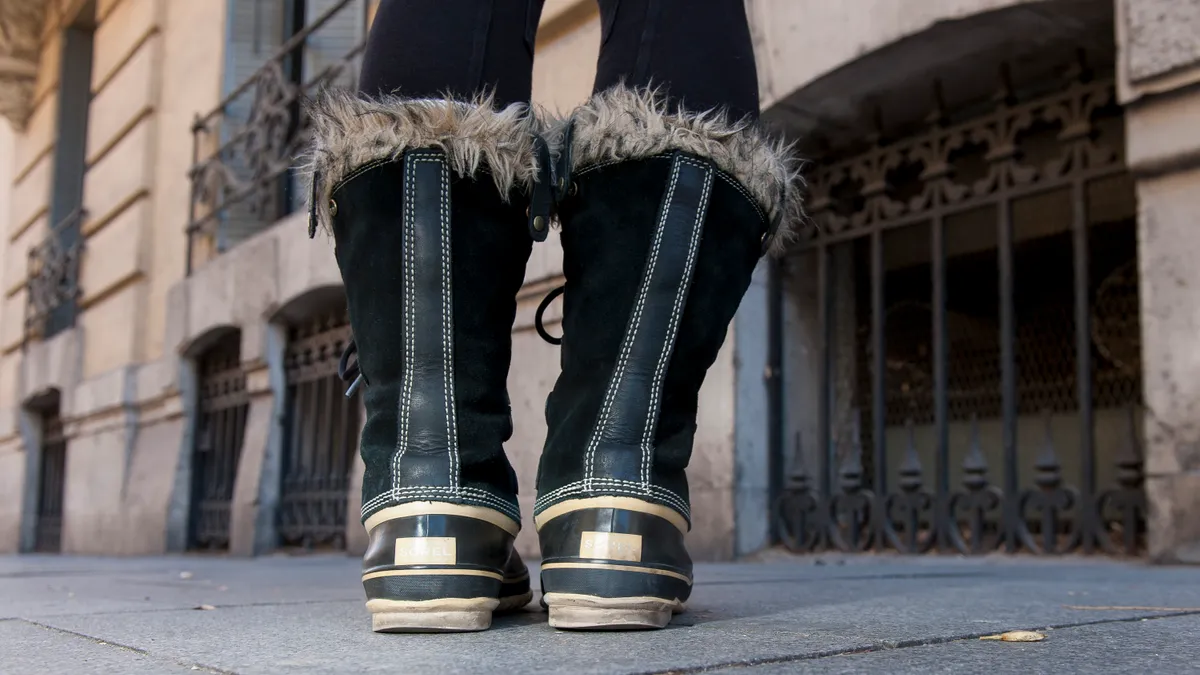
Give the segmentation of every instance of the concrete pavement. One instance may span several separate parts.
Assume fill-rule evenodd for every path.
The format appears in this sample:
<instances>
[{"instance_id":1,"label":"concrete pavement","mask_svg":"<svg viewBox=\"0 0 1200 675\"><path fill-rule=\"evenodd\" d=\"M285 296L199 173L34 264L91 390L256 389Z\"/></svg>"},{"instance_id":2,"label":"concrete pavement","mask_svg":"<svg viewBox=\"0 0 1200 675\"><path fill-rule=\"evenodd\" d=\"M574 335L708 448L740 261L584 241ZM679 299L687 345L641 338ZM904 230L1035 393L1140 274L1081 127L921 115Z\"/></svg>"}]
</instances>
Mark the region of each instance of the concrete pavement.
<instances>
[{"instance_id":1,"label":"concrete pavement","mask_svg":"<svg viewBox=\"0 0 1200 675\"><path fill-rule=\"evenodd\" d=\"M378 635L370 632L354 559L328 555L231 559L202 556L125 559L17 556L0 558L0 673L280 673L591 673L602 674L714 672L723 674L1012 672L1161 673L1200 672L1200 568L1171 568L1099 559L837 557L798 558L768 553L757 562L699 566L692 608L663 632L575 634L551 630L536 603L516 615L498 619L486 633L451 635ZM1042 630L1048 639L1037 643L983 642L978 636L1018 629Z\"/></svg>"}]
</instances>

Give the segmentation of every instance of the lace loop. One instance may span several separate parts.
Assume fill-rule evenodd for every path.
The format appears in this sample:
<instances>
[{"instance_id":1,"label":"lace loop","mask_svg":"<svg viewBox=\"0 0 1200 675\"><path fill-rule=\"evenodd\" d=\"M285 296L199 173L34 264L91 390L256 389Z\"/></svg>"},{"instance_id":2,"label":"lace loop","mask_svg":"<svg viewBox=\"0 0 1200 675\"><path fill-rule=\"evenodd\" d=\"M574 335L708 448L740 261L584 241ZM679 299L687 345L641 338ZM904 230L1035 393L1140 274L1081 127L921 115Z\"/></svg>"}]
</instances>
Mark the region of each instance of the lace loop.
<instances>
[{"instance_id":1,"label":"lace loop","mask_svg":"<svg viewBox=\"0 0 1200 675\"><path fill-rule=\"evenodd\" d=\"M361 371L357 357L357 346L355 340L351 339L347 344L339 360L337 373L339 378L344 382L351 382L345 393L346 398L351 398L362 383L366 382L365 378ZM355 357L354 362L350 362L351 356Z\"/></svg>"},{"instance_id":2,"label":"lace loop","mask_svg":"<svg viewBox=\"0 0 1200 675\"><path fill-rule=\"evenodd\" d=\"M549 334L544 327L543 318L544 312L555 299L564 293L565 289L565 285L552 289L540 303L536 311L535 318L535 327L539 335L548 343L552 345L561 345L562 341L562 337L556 337Z\"/></svg>"}]
</instances>

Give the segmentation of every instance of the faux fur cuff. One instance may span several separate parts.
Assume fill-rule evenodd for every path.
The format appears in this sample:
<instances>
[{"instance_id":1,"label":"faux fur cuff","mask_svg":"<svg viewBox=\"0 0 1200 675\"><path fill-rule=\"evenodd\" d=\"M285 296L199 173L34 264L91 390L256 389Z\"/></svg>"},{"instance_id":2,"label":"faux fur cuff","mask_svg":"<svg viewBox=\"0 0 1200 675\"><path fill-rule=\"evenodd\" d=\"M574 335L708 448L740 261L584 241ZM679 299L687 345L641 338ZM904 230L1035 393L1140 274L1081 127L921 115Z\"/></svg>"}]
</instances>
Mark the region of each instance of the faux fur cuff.
<instances>
[{"instance_id":1,"label":"faux fur cuff","mask_svg":"<svg viewBox=\"0 0 1200 675\"><path fill-rule=\"evenodd\" d=\"M780 140L769 138L757 124L747 121L731 122L724 113L715 110L696 114L670 112L665 99L653 91L616 87L596 94L573 113L572 170L603 162L644 158L675 150L680 150L710 159L716 166L738 180L756 200L770 222L780 217L779 227L770 244L770 253L781 254L795 237L796 230L803 217L801 163L792 153L791 145ZM562 135L560 131L554 135L560 144Z\"/></svg>"},{"instance_id":2,"label":"faux fur cuff","mask_svg":"<svg viewBox=\"0 0 1200 675\"><path fill-rule=\"evenodd\" d=\"M350 92L330 90L309 104L308 113L312 121L313 139L311 157L307 167L308 181L316 180L315 190L308 192L316 199L315 210L318 221L323 227L330 227L329 203L333 189L356 169L372 161L397 158L408 148L437 147L446 153L450 169L458 175L471 176L485 166L505 198L514 187L529 189L536 174L532 135L536 129L536 120L527 106L515 104L496 112L491 97L482 97L469 102L449 99L409 99L390 97L375 100L362 98Z\"/></svg>"}]
</instances>

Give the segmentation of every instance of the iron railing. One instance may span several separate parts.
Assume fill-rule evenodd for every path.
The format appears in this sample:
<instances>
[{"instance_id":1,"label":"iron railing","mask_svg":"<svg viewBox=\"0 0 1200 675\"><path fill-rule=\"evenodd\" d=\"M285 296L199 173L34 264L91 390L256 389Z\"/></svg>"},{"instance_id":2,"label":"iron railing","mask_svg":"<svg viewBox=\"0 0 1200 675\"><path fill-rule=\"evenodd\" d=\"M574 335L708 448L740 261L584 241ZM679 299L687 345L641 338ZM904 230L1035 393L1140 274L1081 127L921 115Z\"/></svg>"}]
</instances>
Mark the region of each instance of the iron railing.
<instances>
[{"instance_id":1,"label":"iron railing","mask_svg":"<svg viewBox=\"0 0 1200 675\"><path fill-rule=\"evenodd\" d=\"M228 548L230 540L231 504L238 465L240 460L249 405L245 374L240 363L240 334L232 333L208 350L199 362L199 400L192 468L193 476L192 510L190 528L190 548L213 549Z\"/></svg>"},{"instance_id":2,"label":"iron railing","mask_svg":"<svg viewBox=\"0 0 1200 675\"><path fill-rule=\"evenodd\" d=\"M794 454L775 512L777 537L792 550L988 553L997 550L1046 554L1074 551L1136 554L1144 547L1145 514L1140 447L1141 377L1133 190L1124 165L1123 119L1111 80L1096 80L1080 72L1049 94L1023 101L1006 88L991 113L956 124L936 123L924 134L873 146L847 159L820 163L809 177L809 208L815 224L783 265L782 280L812 299L816 332L807 338L814 358L806 365L817 381L811 396L800 406L780 404L778 410L802 410L803 420L793 420ZM1106 425L1104 458L1097 455L1097 411ZM987 455L1000 462L1000 483L991 478ZM1077 470L1078 482L1069 480L1063 457ZM1110 481L1098 483L1098 466Z\"/></svg>"},{"instance_id":3,"label":"iron railing","mask_svg":"<svg viewBox=\"0 0 1200 675\"><path fill-rule=\"evenodd\" d=\"M298 208L302 201L296 190L294 171L299 156L306 150L310 137L310 125L302 103L304 98L326 87L351 85L357 75L359 59L365 47L365 38L334 55L331 63L314 65L304 62L312 42L320 38L320 31L348 18L348 12L360 12L364 36L368 5L361 0L325 0L326 9L293 34L277 49L253 75L233 89L212 111L195 119L193 126L193 160L189 174L191 194L187 239L187 272L256 231L261 230Z\"/></svg>"},{"instance_id":4,"label":"iron railing","mask_svg":"<svg viewBox=\"0 0 1200 675\"><path fill-rule=\"evenodd\" d=\"M56 410L43 416L39 474L39 487L36 518L34 551L46 553L58 553L61 549L67 442L62 422Z\"/></svg>"},{"instance_id":5,"label":"iron railing","mask_svg":"<svg viewBox=\"0 0 1200 675\"><path fill-rule=\"evenodd\" d=\"M82 294L79 284L81 263L86 241L81 232L81 224L87 214L84 210L77 210L52 228L46 239L31 248L28 255L26 285L27 293L24 336L26 341L48 338L74 325L78 302Z\"/></svg>"},{"instance_id":6,"label":"iron railing","mask_svg":"<svg viewBox=\"0 0 1200 675\"><path fill-rule=\"evenodd\" d=\"M284 546L344 548L347 519L347 501L352 461L358 448L359 432L359 400L343 395L346 387L337 374L339 357L350 338L348 319L343 310L293 328L286 355L287 400L281 493L277 525Z\"/></svg>"}]
</instances>

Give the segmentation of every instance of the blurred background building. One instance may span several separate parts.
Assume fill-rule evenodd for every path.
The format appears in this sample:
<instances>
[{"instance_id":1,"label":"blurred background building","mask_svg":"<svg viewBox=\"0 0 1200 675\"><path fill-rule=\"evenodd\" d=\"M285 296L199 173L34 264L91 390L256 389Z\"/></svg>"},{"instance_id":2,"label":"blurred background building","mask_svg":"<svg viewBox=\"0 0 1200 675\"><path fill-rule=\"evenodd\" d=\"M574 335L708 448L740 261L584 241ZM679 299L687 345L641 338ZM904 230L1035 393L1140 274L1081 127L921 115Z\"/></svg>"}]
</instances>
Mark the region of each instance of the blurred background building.
<instances>
[{"instance_id":1,"label":"blurred background building","mask_svg":"<svg viewBox=\"0 0 1200 675\"><path fill-rule=\"evenodd\" d=\"M692 476L695 525L690 537L698 558L725 559L781 544L798 551L1091 552L1200 563L1200 4L1166 0L748 0L766 122L795 139L808 159L809 225L788 256L762 266L703 390ZM366 541L358 520L360 401L343 397L335 366L348 335L345 303L329 240L309 241L294 164L308 134L300 99L323 85L352 85L376 0L0 0L0 298L0 550L119 554L185 551L360 550ZM553 241L535 248L519 303L510 386L516 432L507 449L521 477L527 518L544 427L544 398L556 377L558 353L532 330L533 309L560 280L561 252ZM538 104L564 113L589 94L602 27L592 0L547 0L538 34L534 94ZM519 543L527 554L537 545L528 526Z\"/></svg>"}]
</instances>

